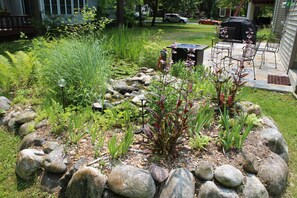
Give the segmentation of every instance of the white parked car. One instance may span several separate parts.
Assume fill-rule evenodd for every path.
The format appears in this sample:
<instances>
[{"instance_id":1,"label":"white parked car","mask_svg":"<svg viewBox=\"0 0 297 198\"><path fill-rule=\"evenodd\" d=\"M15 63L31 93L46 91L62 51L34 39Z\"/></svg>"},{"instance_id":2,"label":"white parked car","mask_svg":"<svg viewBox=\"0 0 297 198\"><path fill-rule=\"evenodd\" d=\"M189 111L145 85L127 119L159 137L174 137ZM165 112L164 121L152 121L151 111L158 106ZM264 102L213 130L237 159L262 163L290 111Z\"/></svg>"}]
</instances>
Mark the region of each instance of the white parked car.
<instances>
[{"instance_id":1,"label":"white parked car","mask_svg":"<svg viewBox=\"0 0 297 198\"><path fill-rule=\"evenodd\" d=\"M179 14L172 13L168 13L164 15L164 22L175 22L182 23L186 23L188 22L188 18L180 16Z\"/></svg>"}]
</instances>

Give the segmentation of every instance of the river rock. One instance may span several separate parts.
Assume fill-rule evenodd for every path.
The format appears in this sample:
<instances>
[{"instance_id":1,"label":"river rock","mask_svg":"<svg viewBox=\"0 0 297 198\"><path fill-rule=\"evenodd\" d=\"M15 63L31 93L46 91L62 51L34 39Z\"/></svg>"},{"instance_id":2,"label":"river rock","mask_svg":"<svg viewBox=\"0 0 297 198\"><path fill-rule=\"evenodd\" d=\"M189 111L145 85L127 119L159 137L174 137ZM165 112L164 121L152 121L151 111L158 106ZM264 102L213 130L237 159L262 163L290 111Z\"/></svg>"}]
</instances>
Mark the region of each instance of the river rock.
<instances>
[{"instance_id":1,"label":"river rock","mask_svg":"<svg viewBox=\"0 0 297 198\"><path fill-rule=\"evenodd\" d=\"M115 90L123 95L126 93L130 93L134 91L137 91L138 89L132 86L127 85L125 81L117 81L113 86L114 90Z\"/></svg>"},{"instance_id":2,"label":"river rock","mask_svg":"<svg viewBox=\"0 0 297 198\"><path fill-rule=\"evenodd\" d=\"M156 181L160 183L164 181L168 178L169 174L169 173L168 169L163 168L154 164L152 165L151 165L149 170L152 176L155 180Z\"/></svg>"},{"instance_id":3,"label":"river rock","mask_svg":"<svg viewBox=\"0 0 297 198\"><path fill-rule=\"evenodd\" d=\"M84 167L75 172L69 183L67 187L66 193L66 197L69 198L80 198L84 197L93 198L101 198L103 193L104 187L106 183L106 176L102 175L99 170L92 167Z\"/></svg>"},{"instance_id":4,"label":"river rock","mask_svg":"<svg viewBox=\"0 0 297 198\"><path fill-rule=\"evenodd\" d=\"M265 187L257 177L251 174L248 174L245 178L245 182L243 190L243 194L245 198L269 198L269 195Z\"/></svg>"},{"instance_id":5,"label":"river rock","mask_svg":"<svg viewBox=\"0 0 297 198\"><path fill-rule=\"evenodd\" d=\"M200 162L195 169L195 176L199 178L199 179L206 180L206 181L213 180L214 174L214 169L213 165L209 162L205 161L206 162Z\"/></svg>"},{"instance_id":6,"label":"river rock","mask_svg":"<svg viewBox=\"0 0 297 198\"><path fill-rule=\"evenodd\" d=\"M0 112L3 111L8 111L10 107L11 101L5 97L4 96L0 96Z\"/></svg>"},{"instance_id":7,"label":"river rock","mask_svg":"<svg viewBox=\"0 0 297 198\"><path fill-rule=\"evenodd\" d=\"M281 157L274 153L271 153L270 156L262 161L259 167L258 177L264 184L270 196L275 197L280 197L283 192L284 191L287 184L288 172L289 171L288 167L286 163Z\"/></svg>"},{"instance_id":8,"label":"river rock","mask_svg":"<svg viewBox=\"0 0 297 198\"><path fill-rule=\"evenodd\" d=\"M108 177L108 185L112 191L122 196L123 196L131 198L140 198L144 197L149 198L153 198L156 192L156 187L153 179L149 172L145 170L132 166L128 165L125 165L121 166L116 166L111 172Z\"/></svg>"},{"instance_id":9,"label":"river rock","mask_svg":"<svg viewBox=\"0 0 297 198\"><path fill-rule=\"evenodd\" d=\"M44 154L43 151L41 151L34 149L25 149L21 151L20 151L17 157L16 166L16 172L18 176L25 180L29 180L32 179L35 172L41 169L41 165L44 158L43 157Z\"/></svg>"},{"instance_id":10,"label":"river rock","mask_svg":"<svg viewBox=\"0 0 297 198\"><path fill-rule=\"evenodd\" d=\"M68 184L72 177L75 172L76 172L85 165L87 164L87 159L85 158L81 158L73 165L71 167L63 176L59 181L59 184L61 188L60 192L59 197L65 197L65 194Z\"/></svg>"},{"instance_id":11,"label":"river rock","mask_svg":"<svg viewBox=\"0 0 297 198\"><path fill-rule=\"evenodd\" d=\"M213 182L212 181L208 181L201 186L199 191L198 198L239 198L239 197L236 192L236 191L218 186Z\"/></svg>"},{"instance_id":12,"label":"river rock","mask_svg":"<svg viewBox=\"0 0 297 198\"><path fill-rule=\"evenodd\" d=\"M261 132L261 138L266 141L267 141L267 146L274 152L280 156L286 161L284 162L288 162L289 159L288 148L287 144L281 133L279 132L277 128L264 128Z\"/></svg>"},{"instance_id":13,"label":"river rock","mask_svg":"<svg viewBox=\"0 0 297 198\"><path fill-rule=\"evenodd\" d=\"M64 147L60 145L52 151L47 155L46 155L42 164L43 168L48 171L54 173L63 173L66 171L67 167L65 163L64 162L64 157L63 159L64 153Z\"/></svg>"},{"instance_id":14,"label":"river rock","mask_svg":"<svg viewBox=\"0 0 297 198\"><path fill-rule=\"evenodd\" d=\"M8 123L8 131L15 133L16 133L18 129L17 125L15 121L15 118L11 118Z\"/></svg>"},{"instance_id":15,"label":"river rock","mask_svg":"<svg viewBox=\"0 0 297 198\"><path fill-rule=\"evenodd\" d=\"M43 171L40 182L41 188L42 190L47 192L52 193L56 192L60 190L59 182L58 182L62 175L63 174L57 174L46 171Z\"/></svg>"},{"instance_id":16,"label":"river rock","mask_svg":"<svg viewBox=\"0 0 297 198\"><path fill-rule=\"evenodd\" d=\"M34 120L37 115L34 111L30 110L23 110L25 111L21 111L15 118L15 122L19 125L24 124L24 123L29 122L33 120Z\"/></svg>"},{"instance_id":17,"label":"river rock","mask_svg":"<svg viewBox=\"0 0 297 198\"><path fill-rule=\"evenodd\" d=\"M19 130L18 131L19 136L22 138L26 135L34 131L35 129L34 130L35 122L33 121L29 122L28 122L21 125Z\"/></svg>"},{"instance_id":18,"label":"river rock","mask_svg":"<svg viewBox=\"0 0 297 198\"><path fill-rule=\"evenodd\" d=\"M160 198L176 197L183 198L194 198L195 186L194 178L192 174L189 170L182 168L178 168L180 169L172 170L170 174L165 183L161 188L160 191Z\"/></svg>"},{"instance_id":19,"label":"river rock","mask_svg":"<svg viewBox=\"0 0 297 198\"><path fill-rule=\"evenodd\" d=\"M41 146L43 146L43 150L45 153L49 153L53 151L58 149L60 146L60 144L56 142L52 141L47 141Z\"/></svg>"},{"instance_id":20,"label":"river rock","mask_svg":"<svg viewBox=\"0 0 297 198\"><path fill-rule=\"evenodd\" d=\"M41 146L45 140L41 137L37 136L37 133L35 132L33 133L31 133L25 136L22 140L19 147L19 151L23 150L24 149L28 148L34 145L35 146Z\"/></svg>"},{"instance_id":21,"label":"river rock","mask_svg":"<svg viewBox=\"0 0 297 198\"><path fill-rule=\"evenodd\" d=\"M277 129L278 128L275 122L270 118L266 116L263 116L261 119L261 121L264 127L269 128L273 128Z\"/></svg>"},{"instance_id":22,"label":"river rock","mask_svg":"<svg viewBox=\"0 0 297 198\"><path fill-rule=\"evenodd\" d=\"M12 111L10 112L4 116L2 121L2 125L8 125L8 124L10 120L11 119L15 116L16 112L14 111Z\"/></svg>"},{"instance_id":23,"label":"river rock","mask_svg":"<svg viewBox=\"0 0 297 198\"><path fill-rule=\"evenodd\" d=\"M243 180L243 176L241 172L241 171L230 165L226 164L216 168L216 169L214 173L215 177L216 180L221 184L228 187L236 187L242 184Z\"/></svg>"},{"instance_id":24,"label":"river rock","mask_svg":"<svg viewBox=\"0 0 297 198\"><path fill-rule=\"evenodd\" d=\"M257 156L253 153L247 151L243 149L243 152L242 153L244 161L243 166L244 170L248 172L249 173L253 173L257 174L258 172L259 166L259 162Z\"/></svg>"}]
</instances>

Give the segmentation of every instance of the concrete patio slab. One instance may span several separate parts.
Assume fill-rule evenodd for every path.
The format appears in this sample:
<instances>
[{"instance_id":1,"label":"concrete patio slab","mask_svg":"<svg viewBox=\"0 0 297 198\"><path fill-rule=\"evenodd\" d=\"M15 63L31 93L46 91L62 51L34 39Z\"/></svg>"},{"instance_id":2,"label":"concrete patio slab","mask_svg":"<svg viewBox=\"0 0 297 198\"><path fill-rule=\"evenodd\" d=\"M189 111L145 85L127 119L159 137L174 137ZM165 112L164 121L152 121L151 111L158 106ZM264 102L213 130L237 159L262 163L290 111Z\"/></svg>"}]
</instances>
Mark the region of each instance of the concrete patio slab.
<instances>
[{"instance_id":1,"label":"concrete patio slab","mask_svg":"<svg viewBox=\"0 0 297 198\"><path fill-rule=\"evenodd\" d=\"M287 71L279 59L278 53L277 56L277 68L275 68L275 62L274 53L268 52L265 53L265 64L263 64L260 70L261 60L261 53L263 52L259 52L256 56L254 60L255 66L256 80L254 80L253 75L253 69L252 64L245 64L245 67L246 71L250 74L244 79L247 81L246 85L252 87L269 90L283 92L293 92L293 90L292 86L272 84L267 83L268 75L288 76ZM211 47L210 47L204 51L204 55L203 64L206 66L211 66L215 63L211 59ZM238 43L234 43L233 48L233 52L232 50L233 55L237 55L242 54L242 47L246 44ZM264 48L265 43L261 43L260 48ZM226 56L224 54L219 54L219 58ZM234 66L236 66L237 62L232 62Z\"/></svg>"}]
</instances>

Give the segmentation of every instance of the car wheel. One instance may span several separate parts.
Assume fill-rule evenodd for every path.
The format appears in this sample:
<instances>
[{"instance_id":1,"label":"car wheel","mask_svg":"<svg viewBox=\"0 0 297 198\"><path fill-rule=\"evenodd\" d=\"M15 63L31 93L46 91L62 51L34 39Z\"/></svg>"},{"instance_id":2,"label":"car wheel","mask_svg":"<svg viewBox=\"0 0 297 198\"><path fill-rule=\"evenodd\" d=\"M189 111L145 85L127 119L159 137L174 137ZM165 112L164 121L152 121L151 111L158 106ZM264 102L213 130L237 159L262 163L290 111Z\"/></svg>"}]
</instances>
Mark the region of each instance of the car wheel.
<instances>
[{"instance_id":1,"label":"car wheel","mask_svg":"<svg viewBox=\"0 0 297 198\"><path fill-rule=\"evenodd\" d=\"M214 23L214 25L218 25L218 23Z\"/></svg>"}]
</instances>

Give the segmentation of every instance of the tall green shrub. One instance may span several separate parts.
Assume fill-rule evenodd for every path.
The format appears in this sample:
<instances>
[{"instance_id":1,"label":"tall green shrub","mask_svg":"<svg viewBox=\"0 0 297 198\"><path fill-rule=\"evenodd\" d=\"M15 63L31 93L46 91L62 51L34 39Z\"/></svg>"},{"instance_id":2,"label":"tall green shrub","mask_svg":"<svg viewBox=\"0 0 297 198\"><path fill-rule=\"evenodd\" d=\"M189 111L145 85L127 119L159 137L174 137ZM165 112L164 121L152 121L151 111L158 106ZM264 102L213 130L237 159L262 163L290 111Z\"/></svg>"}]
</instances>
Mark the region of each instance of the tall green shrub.
<instances>
[{"instance_id":1,"label":"tall green shrub","mask_svg":"<svg viewBox=\"0 0 297 198\"><path fill-rule=\"evenodd\" d=\"M111 60L102 46L102 41L96 40L88 40L87 38L81 39L76 38L68 39L65 38L58 41L45 42L37 41L35 45L36 47L35 51L38 55L38 57L42 62L42 66L39 70L41 85L48 88L50 96L58 96L62 92L56 83L62 78L66 80L66 86L64 89L68 104L82 105L86 105L98 99L105 93L106 87L106 83L110 74L111 64Z\"/></svg>"}]
</instances>

